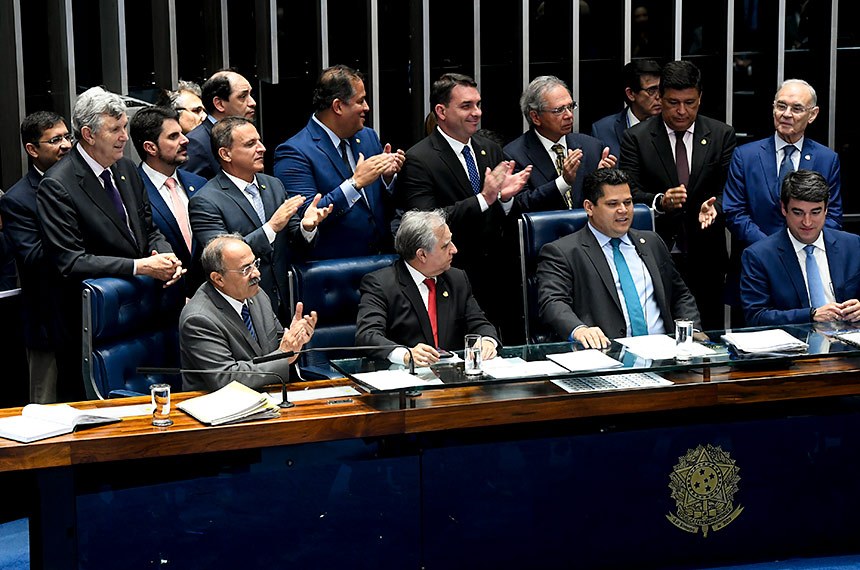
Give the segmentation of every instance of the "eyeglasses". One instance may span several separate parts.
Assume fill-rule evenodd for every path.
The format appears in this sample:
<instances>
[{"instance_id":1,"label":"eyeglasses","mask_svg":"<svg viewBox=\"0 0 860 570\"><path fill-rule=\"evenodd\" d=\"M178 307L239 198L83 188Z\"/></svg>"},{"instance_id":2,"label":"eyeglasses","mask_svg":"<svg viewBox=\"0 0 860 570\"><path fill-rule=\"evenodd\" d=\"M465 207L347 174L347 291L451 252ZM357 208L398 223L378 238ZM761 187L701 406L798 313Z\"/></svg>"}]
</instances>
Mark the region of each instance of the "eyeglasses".
<instances>
[{"instance_id":1,"label":"eyeglasses","mask_svg":"<svg viewBox=\"0 0 860 570\"><path fill-rule=\"evenodd\" d=\"M182 107L177 107L174 109L178 112L185 111L190 112L194 114L200 114L205 113L205 108L202 106L198 106L190 109Z\"/></svg>"},{"instance_id":2,"label":"eyeglasses","mask_svg":"<svg viewBox=\"0 0 860 570\"><path fill-rule=\"evenodd\" d=\"M562 106L556 108L548 109L543 109L544 112L547 112L557 116L562 114L566 112L573 112L577 107L577 102L572 102L571 104Z\"/></svg>"},{"instance_id":3,"label":"eyeglasses","mask_svg":"<svg viewBox=\"0 0 860 570\"><path fill-rule=\"evenodd\" d=\"M640 88L639 92L640 91L645 92L648 96L653 97L658 93L659 89L659 85L655 85L647 88Z\"/></svg>"},{"instance_id":4,"label":"eyeglasses","mask_svg":"<svg viewBox=\"0 0 860 570\"><path fill-rule=\"evenodd\" d=\"M231 272L236 272L241 273L243 277L248 277L252 273L254 269L259 269L261 261L260 258L256 258L253 262L239 269L227 269L224 271Z\"/></svg>"},{"instance_id":5,"label":"eyeglasses","mask_svg":"<svg viewBox=\"0 0 860 570\"><path fill-rule=\"evenodd\" d=\"M789 105L784 102L780 101L775 101L773 104L773 108L780 113L784 113L789 110L794 115L799 115L811 110L815 107L814 106L806 107L800 104Z\"/></svg>"},{"instance_id":6,"label":"eyeglasses","mask_svg":"<svg viewBox=\"0 0 860 570\"><path fill-rule=\"evenodd\" d=\"M59 135L47 140L41 140L36 142L39 144L49 144L55 146L61 144L62 141L65 140L71 143L75 143L75 137L70 133L63 135Z\"/></svg>"}]
</instances>

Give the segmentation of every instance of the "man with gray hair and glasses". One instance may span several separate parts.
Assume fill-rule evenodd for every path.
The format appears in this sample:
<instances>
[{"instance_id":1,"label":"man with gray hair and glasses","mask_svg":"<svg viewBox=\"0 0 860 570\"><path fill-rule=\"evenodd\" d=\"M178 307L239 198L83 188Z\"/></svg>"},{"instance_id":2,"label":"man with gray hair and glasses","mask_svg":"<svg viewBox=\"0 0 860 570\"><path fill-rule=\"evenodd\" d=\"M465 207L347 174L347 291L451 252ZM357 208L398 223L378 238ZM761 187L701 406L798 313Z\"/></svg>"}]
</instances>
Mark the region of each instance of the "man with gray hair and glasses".
<instances>
[{"instance_id":1,"label":"man with gray hair and glasses","mask_svg":"<svg viewBox=\"0 0 860 570\"><path fill-rule=\"evenodd\" d=\"M392 265L364 276L360 288L361 296L357 318L356 345L377 345L382 347L375 356L396 363L408 364L410 352L403 348L390 349L391 344L409 346L416 365L425 366L437 362L445 350L460 349L466 334L482 334L482 358L487 359L495 357L499 343L496 329L487 319L473 296L470 283L464 271L451 267L452 258L457 252L443 210L413 211L404 213L395 240L395 249L401 258Z\"/></svg>"},{"instance_id":2,"label":"man with gray hair and glasses","mask_svg":"<svg viewBox=\"0 0 860 570\"><path fill-rule=\"evenodd\" d=\"M56 317L62 321L69 347L77 347L77 361L64 364L80 370L81 323L80 284L85 279L95 277L145 275L163 282L165 287L174 284L185 271L169 244L153 223L147 195L134 163L122 155L128 138L126 108L121 97L98 87L93 87L79 96L73 111L73 130L77 142L67 157L45 173L37 191L37 206L46 253L63 275L62 293L64 310ZM83 396L83 382L76 386L58 386L59 399Z\"/></svg>"},{"instance_id":3,"label":"man with gray hair and glasses","mask_svg":"<svg viewBox=\"0 0 860 570\"><path fill-rule=\"evenodd\" d=\"M530 127L528 131L504 147L505 158L515 161L517 172L532 164L533 168L526 188L514 198L521 211L539 211L582 208L582 181L586 175L598 168L613 167L616 161L602 141L590 136L573 132L574 112L577 105L564 81L554 76L539 76L530 83L520 98L521 110Z\"/></svg>"}]
</instances>

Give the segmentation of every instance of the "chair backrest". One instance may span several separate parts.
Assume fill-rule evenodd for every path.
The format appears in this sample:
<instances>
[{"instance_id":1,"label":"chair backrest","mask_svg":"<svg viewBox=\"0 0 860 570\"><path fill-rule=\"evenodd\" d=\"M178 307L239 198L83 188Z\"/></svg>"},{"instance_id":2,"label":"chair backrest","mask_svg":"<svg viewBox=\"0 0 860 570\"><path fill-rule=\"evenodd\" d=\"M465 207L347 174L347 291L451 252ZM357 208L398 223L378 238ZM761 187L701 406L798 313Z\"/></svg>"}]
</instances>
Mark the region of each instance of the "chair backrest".
<instances>
[{"instance_id":1,"label":"chair backrest","mask_svg":"<svg viewBox=\"0 0 860 570\"><path fill-rule=\"evenodd\" d=\"M164 288L162 283L148 277L135 277L121 278L107 277L83 281L83 368L87 397L104 399L114 395L130 395L129 393L148 393L150 384L165 382L171 384L174 390L181 390L181 377L177 375L164 376L138 374L137 367L179 367L178 320L185 299L181 287Z\"/></svg>"},{"instance_id":2,"label":"chair backrest","mask_svg":"<svg viewBox=\"0 0 860 570\"><path fill-rule=\"evenodd\" d=\"M359 287L363 275L393 264L398 255L383 255L313 261L293 265L290 274L290 303L292 311L297 301L302 301L306 311L315 310L319 313L319 320L313 337L305 348L323 347L354 346L357 313L360 296ZM301 361L303 367L328 369L328 360L349 356L337 351L303 353Z\"/></svg>"},{"instance_id":3,"label":"chair backrest","mask_svg":"<svg viewBox=\"0 0 860 570\"><path fill-rule=\"evenodd\" d=\"M537 261L540 250L544 245L581 229L588 222L588 216L584 209L523 213L518 221L520 248L520 258L523 298L522 300L525 319L525 337L527 343L539 343L551 340L551 332L538 321L538 286L536 277ZM635 204L632 227L641 230L654 230L654 215L652 210L644 204Z\"/></svg>"}]
</instances>

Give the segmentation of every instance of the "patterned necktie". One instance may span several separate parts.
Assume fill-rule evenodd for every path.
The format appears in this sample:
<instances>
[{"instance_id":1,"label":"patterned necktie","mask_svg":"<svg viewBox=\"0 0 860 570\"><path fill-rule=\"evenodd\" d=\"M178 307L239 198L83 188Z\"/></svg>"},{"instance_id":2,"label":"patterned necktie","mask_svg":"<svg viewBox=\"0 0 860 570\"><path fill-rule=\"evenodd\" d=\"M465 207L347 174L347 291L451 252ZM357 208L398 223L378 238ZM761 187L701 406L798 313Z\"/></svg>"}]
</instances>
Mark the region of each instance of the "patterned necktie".
<instances>
[{"instance_id":1,"label":"patterned necktie","mask_svg":"<svg viewBox=\"0 0 860 570\"><path fill-rule=\"evenodd\" d=\"M806 270L807 282L811 307L816 308L823 306L827 303L823 283L817 262L814 256L815 247L812 243L804 247L806 254Z\"/></svg>"},{"instance_id":2,"label":"patterned necktie","mask_svg":"<svg viewBox=\"0 0 860 570\"><path fill-rule=\"evenodd\" d=\"M251 183L246 187L246 191L251 197L251 203L261 222L261 224L266 222L265 211L258 187L255 183Z\"/></svg>"},{"instance_id":3,"label":"patterned necktie","mask_svg":"<svg viewBox=\"0 0 860 570\"><path fill-rule=\"evenodd\" d=\"M168 177L165 182L165 185L168 189L173 207L174 214L187 248L190 253L192 248L191 233L187 210L180 197L176 181L173 177Z\"/></svg>"},{"instance_id":4,"label":"patterned necktie","mask_svg":"<svg viewBox=\"0 0 860 570\"><path fill-rule=\"evenodd\" d=\"M474 159L473 159L470 147L467 145L463 147L462 153L464 157L470 182L475 195L479 194L481 190L480 185L480 177Z\"/></svg>"},{"instance_id":5,"label":"patterned necktie","mask_svg":"<svg viewBox=\"0 0 860 570\"><path fill-rule=\"evenodd\" d=\"M562 176L564 169L564 160L565 156L564 147L559 144L555 144L550 147L556 153L556 159L555 164L557 172L557 175ZM569 189L564 192L564 196L568 209L573 209L573 205L571 195L571 189Z\"/></svg>"},{"instance_id":6,"label":"patterned necktie","mask_svg":"<svg viewBox=\"0 0 860 570\"><path fill-rule=\"evenodd\" d=\"M243 304L242 306L241 313L242 319L246 327L255 341L258 341L254 326L251 318L249 310L247 305Z\"/></svg>"},{"instance_id":7,"label":"patterned necktie","mask_svg":"<svg viewBox=\"0 0 860 570\"><path fill-rule=\"evenodd\" d=\"M133 240L137 243L137 241L130 227L128 217L120 195L117 189L114 185L111 178L111 174L109 169L105 169L100 175L100 177L103 181L105 190L113 205L120 219L123 220L129 233Z\"/></svg>"},{"instance_id":8,"label":"patterned necktie","mask_svg":"<svg viewBox=\"0 0 860 570\"><path fill-rule=\"evenodd\" d=\"M783 148L784 153L783 158L780 164L778 175L778 181L779 183L777 188L778 194L781 190L782 182L787 174L794 171L794 166L791 158L793 154L797 149L794 145L788 145Z\"/></svg>"},{"instance_id":9,"label":"patterned necktie","mask_svg":"<svg viewBox=\"0 0 860 570\"><path fill-rule=\"evenodd\" d=\"M690 173L689 169L689 165L686 148L683 138L686 132L687 131L675 131L676 141L675 153L677 174L678 178L680 184L687 185L689 181L689 177Z\"/></svg>"},{"instance_id":10,"label":"patterned necktie","mask_svg":"<svg viewBox=\"0 0 860 570\"><path fill-rule=\"evenodd\" d=\"M621 242L620 238L611 238L610 242L613 250L613 258L619 278L620 283L630 323L632 336L648 335L648 331L642 307L639 301L639 297L632 277L625 259L620 249Z\"/></svg>"},{"instance_id":11,"label":"patterned necktie","mask_svg":"<svg viewBox=\"0 0 860 570\"><path fill-rule=\"evenodd\" d=\"M439 346L438 337L437 315L436 298L436 284L435 280L431 278L428 278L423 281L429 290L427 309L433 335L435 348Z\"/></svg>"},{"instance_id":12,"label":"patterned necktie","mask_svg":"<svg viewBox=\"0 0 860 570\"><path fill-rule=\"evenodd\" d=\"M346 168L350 175L353 174L353 171L348 157L347 150L348 147L346 139L341 139L339 146L341 157L346 167Z\"/></svg>"}]
</instances>

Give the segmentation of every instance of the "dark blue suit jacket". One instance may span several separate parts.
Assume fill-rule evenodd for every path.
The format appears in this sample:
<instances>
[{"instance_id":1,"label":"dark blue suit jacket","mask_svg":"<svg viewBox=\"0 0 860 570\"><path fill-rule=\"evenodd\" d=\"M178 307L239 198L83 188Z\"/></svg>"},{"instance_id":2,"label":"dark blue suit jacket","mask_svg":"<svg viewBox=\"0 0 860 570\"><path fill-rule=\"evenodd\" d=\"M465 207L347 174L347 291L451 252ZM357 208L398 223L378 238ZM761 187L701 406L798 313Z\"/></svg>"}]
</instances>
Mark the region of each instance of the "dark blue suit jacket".
<instances>
[{"instance_id":1,"label":"dark blue suit jacket","mask_svg":"<svg viewBox=\"0 0 860 570\"><path fill-rule=\"evenodd\" d=\"M593 123L591 131L591 136L597 138L610 148L610 153L620 159L621 149L621 141L624 131L628 128L627 121L627 115L628 109L626 106L621 112L604 117Z\"/></svg>"},{"instance_id":2,"label":"dark blue suit jacket","mask_svg":"<svg viewBox=\"0 0 860 570\"><path fill-rule=\"evenodd\" d=\"M777 178L776 148L773 136L738 147L733 154L723 196L723 208L726 218L726 225L734 238L740 242L741 247L745 247L786 227L780 206L780 189ZM826 226L830 228L840 229L842 225L842 207L840 189L840 162L837 154L828 148L806 137L800 154L800 168L819 172L826 178L830 189Z\"/></svg>"},{"instance_id":3,"label":"dark blue suit jacket","mask_svg":"<svg viewBox=\"0 0 860 570\"><path fill-rule=\"evenodd\" d=\"M180 168L202 177L208 181L221 171L220 166L213 152L211 145L211 132L214 125L208 118L203 120L201 124L196 127L186 135L188 139L187 154L187 160Z\"/></svg>"},{"instance_id":4,"label":"dark blue suit jacket","mask_svg":"<svg viewBox=\"0 0 860 570\"><path fill-rule=\"evenodd\" d=\"M281 180L290 195L302 195L307 199L300 213L309 205L317 193L323 195L318 207L333 205L333 211L320 225L318 242L310 256L316 259L352 257L378 254L391 251L392 243L390 225L390 191L386 189L381 177L363 189L369 204L360 198L351 208L340 186L351 175L338 150L322 127L311 118L305 128L277 147L274 157L274 175ZM360 152L366 159L384 151L377 135L371 128L364 128L348 140L356 163Z\"/></svg>"},{"instance_id":5,"label":"dark blue suit jacket","mask_svg":"<svg viewBox=\"0 0 860 570\"><path fill-rule=\"evenodd\" d=\"M533 169L526 186L515 198L518 211L542 211L567 209L567 205L555 182L558 176L555 164L551 159L532 128L504 147L505 159L516 161L516 172L531 164ZM583 157L572 188L572 199L574 208L581 208L583 200L582 186L585 176L597 169L604 146L602 142L590 136L578 133L572 133L566 136L568 150L582 149Z\"/></svg>"},{"instance_id":6,"label":"dark blue suit jacket","mask_svg":"<svg viewBox=\"0 0 860 570\"><path fill-rule=\"evenodd\" d=\"M798 260L787 231L783 230L755 243L744 251L742 258L742 276L739 290L748 326L806 323L810 322L810 306L808 292ZM824 238L832 287L837 302L860 298L860 236L832 229L824 229Z\"/></svg>"}]
</instances>

